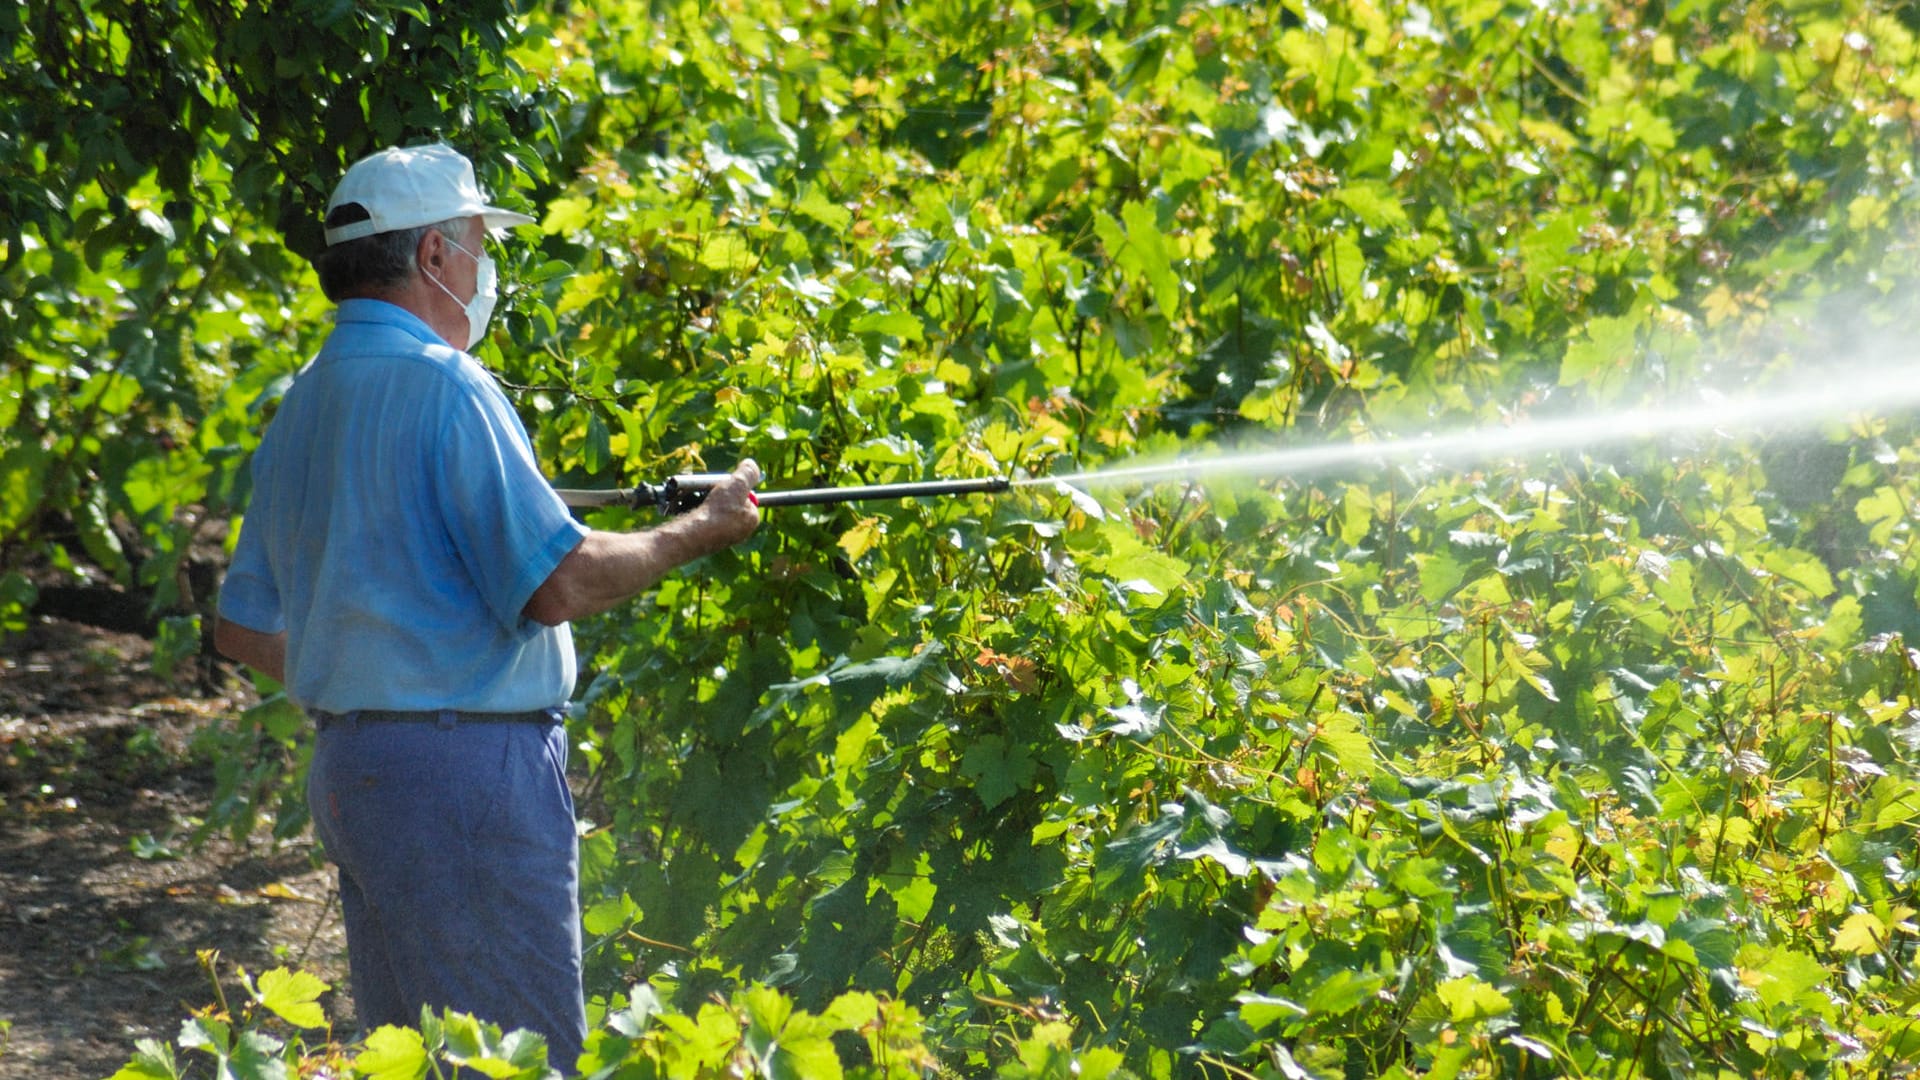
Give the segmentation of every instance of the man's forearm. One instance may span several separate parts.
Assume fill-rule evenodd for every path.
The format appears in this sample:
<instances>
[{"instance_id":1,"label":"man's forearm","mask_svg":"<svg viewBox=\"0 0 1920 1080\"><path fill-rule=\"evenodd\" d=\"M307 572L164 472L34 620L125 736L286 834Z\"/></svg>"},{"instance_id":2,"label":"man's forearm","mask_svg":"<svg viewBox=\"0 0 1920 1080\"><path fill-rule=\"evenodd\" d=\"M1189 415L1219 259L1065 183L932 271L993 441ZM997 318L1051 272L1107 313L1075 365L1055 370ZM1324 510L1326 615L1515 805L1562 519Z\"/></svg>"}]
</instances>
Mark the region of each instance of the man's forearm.
<instances>
[{"instance_id":1,"label":"man's forearm","mask_svg":"<svg viewBox=\"0 0 1920 1080\"><path fill-rule=\"evenodd\" d=\"M608 610L659 582L673 569L722 547L702 542L701 532L682 518L641 533L590 532L567 556L530 600L527 609L528 616L551 626Z\"/></svg>"},{"instance_id":2,"label":"man's forearm","mask_svg":"<svg viewBox=\"0 0 1920 1080\"><path fill-rule=\"evenodd\" d=\"M547 625L556 625L606 611L657 583L677 566L736 544L753 534L760 520L750 489L761 477L757 466L751 460L743 462L728 479L715 486L697 510L640 533L589 532L536 590L523 609L523 616Z\"/></svg>"}]
</instances>

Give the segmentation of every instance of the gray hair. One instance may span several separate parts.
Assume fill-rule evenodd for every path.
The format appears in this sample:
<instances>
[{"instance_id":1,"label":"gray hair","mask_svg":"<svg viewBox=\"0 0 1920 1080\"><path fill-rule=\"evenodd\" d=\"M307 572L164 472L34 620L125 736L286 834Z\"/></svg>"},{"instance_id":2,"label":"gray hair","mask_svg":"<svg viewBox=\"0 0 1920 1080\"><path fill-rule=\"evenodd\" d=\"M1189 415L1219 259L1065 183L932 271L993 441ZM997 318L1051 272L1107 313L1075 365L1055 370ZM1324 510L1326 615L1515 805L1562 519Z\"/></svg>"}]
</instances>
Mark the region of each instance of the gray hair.
<instances>
[{"instance_id":1,"label":"gray hair","mask_svg":"<svg viewBox=\"0 0 1920 1080\"><path fill-rule=\"evenodd\" d=\"M315 263L323 293L335 304L345 299L380 295L403 286L418 269L415 260L420 241L430 229L456 243L464 243L469 226L466 219L457 218L415 228L390 231L347 241L327 248Z\"/></svg>"}]
</instances>

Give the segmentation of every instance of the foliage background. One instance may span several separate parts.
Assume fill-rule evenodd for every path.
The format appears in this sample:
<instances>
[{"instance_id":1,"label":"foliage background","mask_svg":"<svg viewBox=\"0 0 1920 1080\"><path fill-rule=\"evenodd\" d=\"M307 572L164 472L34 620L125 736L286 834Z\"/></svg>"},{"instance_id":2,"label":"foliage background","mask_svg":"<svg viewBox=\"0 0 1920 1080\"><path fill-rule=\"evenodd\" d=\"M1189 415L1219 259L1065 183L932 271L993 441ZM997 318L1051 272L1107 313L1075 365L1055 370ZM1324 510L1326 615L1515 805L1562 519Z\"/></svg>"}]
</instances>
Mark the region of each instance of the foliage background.
<instances>
[{"instance_id":1,"label":"foliage background","mask_svg":"<svg viewBox=\"0 0 1920 1080\"><path fill-rule=\"evenodd\" d=\"M327 328L307 267L319 202L344 163L387 143L446 137L476 157L490 192L543 216L504 247L510 296L482 356L510 387L555 478L601 486L755 456L781 487L965 475L1045 475L1197 446L1363 439L1764 387L1831 356L1871 395L1870 360L1901 362L1913 284L1914 12L1882 3L797 4L345 5L33 3L5 11L0 190L10 223L0 277L6 619L18 626L46 569L143 588L189 648L198 617L177 584L197 521L244 511L246 458L279 392ZM580 627L590 987L609 1019L597 1060L677 1076L726 1065L808 1075L836 1069L1252 1075L1882 1075L1915 1060L1915 815L1916 444L1904 419L1834 421L1819 438L1667 443L1464 469L1401 467L1253 485L1054 492L781 513L750 546L691 568L627 609ZM296 729L274 710L236 722L259 783L299 760ZM136 1067L169 1076L172 1058L145 1046Z\"/></svg>"}]
</instances>

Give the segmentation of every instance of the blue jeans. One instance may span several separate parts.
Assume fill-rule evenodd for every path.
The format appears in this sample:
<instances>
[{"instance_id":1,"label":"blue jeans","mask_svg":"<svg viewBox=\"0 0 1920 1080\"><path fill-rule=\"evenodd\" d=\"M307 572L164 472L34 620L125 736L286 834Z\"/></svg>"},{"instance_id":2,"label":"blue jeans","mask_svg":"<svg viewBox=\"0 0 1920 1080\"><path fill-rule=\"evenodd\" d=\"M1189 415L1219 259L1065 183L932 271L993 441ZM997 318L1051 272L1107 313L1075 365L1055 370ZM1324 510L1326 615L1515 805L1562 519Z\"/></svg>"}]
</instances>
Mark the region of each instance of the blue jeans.
<instances>
[{"instance_id":1,"label":"blue jeans","mask_svg":"<svg viewBox=\"0 0 1920 1080\"><path fill-rule=\"evenodd\" d=\"M362 1028L418 1024L422 1006L468 1012L508 1030L522 1027L547 1037L551 1064L570 1074L585 1038L575 817L565 777L566 729L556 722L474 722L447 711L428 721L375 720L354 714L321 718L309 777L308 800L317 834L338 868L354 1001Z\"/></svg>"}]
</instances>

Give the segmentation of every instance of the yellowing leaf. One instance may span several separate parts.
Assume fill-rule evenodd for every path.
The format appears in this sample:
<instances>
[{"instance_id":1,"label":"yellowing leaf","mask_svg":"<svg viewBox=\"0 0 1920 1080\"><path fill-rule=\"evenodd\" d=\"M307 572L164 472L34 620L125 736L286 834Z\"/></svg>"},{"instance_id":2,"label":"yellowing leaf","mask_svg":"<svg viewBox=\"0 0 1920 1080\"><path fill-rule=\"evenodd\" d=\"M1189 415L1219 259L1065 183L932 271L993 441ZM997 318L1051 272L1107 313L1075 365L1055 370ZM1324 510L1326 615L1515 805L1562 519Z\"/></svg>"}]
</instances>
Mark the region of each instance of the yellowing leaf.
<instances>
[{"instance_id":1,"label":"yellowing leaf","mask_svg":"<svg viewBox=\"0 0 1920 1080\"><path fill-rule=\"evenodd\" d=\"M1837 952L1858 955L1872 955L1882 951L1888 935L1887 929L1877 916L1867 912L1858 912L1848 917L1834 934L1833 949Z\"/></svg>"},{"instance_id":2,"label":"yellowing leaf","mask_svg":"<svg viewBox=\"0 0 1920 1080\"><path fill-rule=\"evenodd\" d=\"M1002 654L984 647L975 661L979 666L993 670L1001 676L1009 687L1018 693L1029 693L1037 688L1037 664L1032 660L1024 657Z\"/></svg>"},{"instance_id":3,"label":"yellowing leaf","mask_svg":"<svg viewBox=\"0 0 1920 1080\"><path fill-rule=\"evenodd\" d=\"M546 205L546 216L540 227L549 235L566 235L587 227L590 223L591 201L585 196L553 198Z\"/></svg>"},{"instance_id":4,"label":"yellowing leaf","mask_svg":"<svg viewBox=\"0 0 1920 1080\"><path fill-rule=\"evenodd\" d=\"M836 545L852 560L857 560L873 549L885 535L885 529L878 518L868 517L862 519L840 536Z\"/></svg>"},{"instance_id":5,"label":"yellowing leaf","mask_svg":"<svg viewBox=\"0 0 1920 1080\"><path fill-rule=\"evenodd\" d=\"M558 301L554 306L557 315L566 315L610 294L615 290L617 278L611 270L574 275L567 280Z\"/></svg>"},{"instance_id":6,"label":"yellowing leaf","mask_svg":"<svg viewBox=\"0 0 1920 1080\"><path fill-rule=\"evenodd\" d=\"M1571 825L1561 824L1554 829L1544 844L1545 851L1564 865L1571 867L1578 855L1581 847L1581 839L1579 834Z\"/></svg>"}]
</instances>

